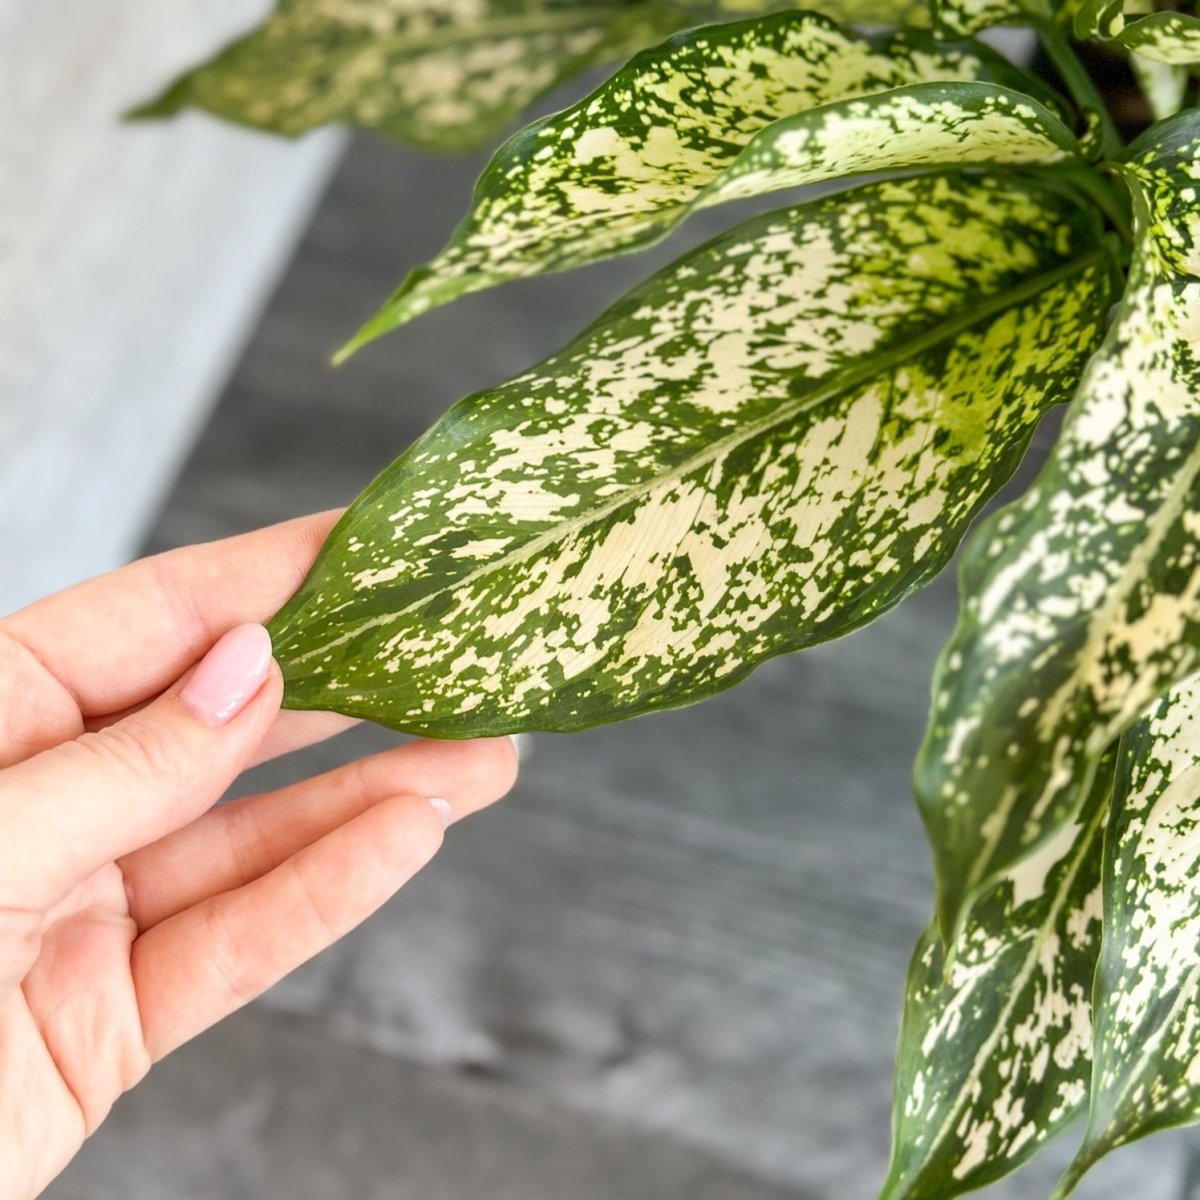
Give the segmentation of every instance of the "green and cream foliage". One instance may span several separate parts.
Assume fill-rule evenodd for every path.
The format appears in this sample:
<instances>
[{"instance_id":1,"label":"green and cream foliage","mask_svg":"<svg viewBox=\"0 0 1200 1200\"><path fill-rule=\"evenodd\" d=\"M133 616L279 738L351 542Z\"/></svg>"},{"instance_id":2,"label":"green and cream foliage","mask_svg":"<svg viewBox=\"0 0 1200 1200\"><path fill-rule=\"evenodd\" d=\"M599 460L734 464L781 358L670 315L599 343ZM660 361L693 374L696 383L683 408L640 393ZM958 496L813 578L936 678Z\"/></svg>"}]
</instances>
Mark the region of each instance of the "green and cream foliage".
<instances>
[{"instance_id":1,"label":"green and cream foliage","mask_svg":"<svg viewBox=\"0 0 1200 1200\"><path fill-rule=\"evenodd\" d=\"M459 150L483 144L505 129L542 95L581 70L625 57L675 31L718 16L787 7L785 0L280 0L270 18L204 64L184 74L155 99L130 114L139 118L164 117L193 106L234 121L293 137L328 123L348 123L432 149ZM842 21L888 24L925 18L921 0L833 0L823 10Z\"/></svg>"},{"instance_id":2,"label":"green and cream foliage","mask_svg":"<svg viewBox=\"0 0 1200 1200\"><path fill-rule=\"evenodd\" d=\"M465 149L488 141L521 114L536 98L575 72L640 44L647 44L686 23L686 17L651 4L630 4L615 0L421 0L282 0L267 21L170 85L159 97L134 111L138 118L167 116L192 106L231 120L293 137L328 123L344 122L433 149Z\"/></svg>"},{"instance_id":3,"label":"green and cream foliage","mask_svg":"<svg viewBox=\"0 0 1200 1200\"><path fill-rule=\"evenodd\" d=\"M1200 682L1192 678L1174 688L1122 737L1114 797L1104 856L1103 945L1095 986L1095 1076L1091 1090L1091 1109L1085 1143L1063 1182L1063 1196L1088 1167L1109 1151L1156 1130L1197 1120L1200 1108L1200 835Z\"/></svg>"},{"instance_id":4,"label":"green and cream foliage","mask_svg":"<svg viewBox=\"0 0 1200 1200\"><path fill-rule=\"evenodd\" d=\"M931 0L932 23L936 32L945 37L971 36L993 27L1027 25L1047 22L1053 19L1059 0Z\"/></svg>"},{"instance_id":5,"label":"green and cream foliage","mask_svg":"<svg viewBox=\"0 0 1200 1200\"><path fill-rule=\"evenodd\" d=\"M1020 501L994 515L972 540L962 564L963 613L935 680L933 714L916 772L917 793L934 846L943 932L952 939L973 896L1073 817L1098 754L1156 695L1195 668L1200 637L1200 540L1200 283L1195 279L1200 206L1195 204L1199 120L1189 112L1166 126L1123 167L1134 195L1138 242L1122 307L1100 352L1091 362L1055 450L1038 480Z\"/></svg>"},{"instance_id":6,"label":"green and cream foliage","mask_svg":"<svg viewBox=\"0 0 1200 1200\"><path fill-rule=\"evenodd\" d=\"M734 199L865 172L959 163L1049 163L1079 154L1071 131L1039 100L1017 92L1018 74L1007 62L977 43L944 44L914 32L865 39L812 12L782 15L690 31L637 56L586 99L529 127L501 147L479 180L468 214L435 261L414 270L346 352L441 303L508 279L568 269L656 242L694 211Z\"/></svg>"},{"instance_id":7,"label":"green and cream foliage","mask_svg":"<svg viewBox=\"0 0 1200 1200\"><path fill-rule=\"evenodd\" d=\"M572 345L508 385L465 400L370 488L335 529L307 583L272 626L292 705L331 707L442 737L528 728L567 730L696 699L726 686L763 658L844 633L888 608L944 564L979 504L1007 478L1040 415L1067 394L1099 336L1114 293L1112 261L1096 220L1072 202L1024 183L940 175L873 186L752 221L683 259L627 296Z\"/></svg>"},{"instance_id":8,"label":"green and cream foliage","mask_svg":"<svg viewBox=\"0 0 1200 1200\"><path fill-rule=\"evenodd\" d=\"M158 98L133 112L136 117L162 117L193 106L234 121L292 136L329 123L344 122L435 149L463 149L486 142L518 117L540 95L577 71L649 43L689 22L686 13L651 2L633 3L619 0L319 0L281 0L269 20L175 82Z\"/></svg>"},{"instance_id":9,"label":"green and cream foliage","mask_svg":"<svg viewBox=\"0 0 1200 1200\"><path fill-rule=\"evenodd\" d=\"M1086 1110L1091 1071L1092 1017L1091 980L1101 942L1101 849L1112 789L1112 761L1109 757L1076 821L1065 824L1055 838L1002 876L974 906L949 961L937 925L931 926L918 944L909 975L901 1034L893 1119L893 1160L880 1200L928 1200L954 1196L996 1180L1025 1161Z\"/></svg>"},{"instance_id":10,"label":"green and cream foliage","mask_svg":"<svg viewBox=\"0 0 1200 1200\"><path fill-rule=\"evenodd\" d=\"M1200 1119L1200 565L1200 112L1185 108L1126 148L1071 44L1071 31L1127 51L1159 114L1187 104L1196 18L1131 0L933 0L930 7L845 0L816 15L749 0L660 5L649 0L286 0L265 27L177 84L157 112L189 102L285 132L345 119L444 147L487 138L552 83L584 64L641 51L581 101L520 131L497 150L447 248L408 278L355 345L469 291L627 253L667 235L700 207L838 179L845 189L744 221L637 286L562 350L510 381L463 400L368 488L335 528L308 579L271 624L290 707L329 708L441 737L582 728L698 699L732 684L765 659L847 633L892 607L944 567L974 518L1010 476L1042 415L1069 403L1057 444L1028 492L981 523L962 554L960 620L936 671L932 713L914 779L938 874L937 914L911 962L897 1072L891 1168L880 1200L946 1200L1001 1178L1088 1111L1087 1136L1057 1200L1106 1152L1157 1128ZM970 39L990 25L1033 25L1071 102ZM866 34L845 22L883 20L910 27Z\"/></svg>"},{"instance_id":11,"label":"green and cream foliage","mask_svg":"<svg viewBox=\"0 0 1200 1200\"><path fill-rule=\"evenodd\" d=\"M963 563L964 610L938 673L930 732L918 763L917 788L939 868L939 914L952 947L967 946L980 909L992 903L999 880L1065 838L1064 832L1088 821L1081 797L1109 783L1104 750L1164 689L1196 670L1200 631L1200 295L1196 182L1200 177L1200 121L1189 113L1158 129L1131 150L1123 169L1133 195L1137 243L1122 307L1090 366L1051 460L1025 498L991 518L972 539ZM1089 1142L1061 1195L1103 1151L1154 1127L1154 1115L1120 1112L1114 1124L1110 1109L1146 1099L1125 1065L1105 1066L1106 1061L1149 1048L1157 1071L1168 1065L1164 1054L1128 1036L1129 1013L1149 1022L1163 1015L1159 999L1150 1007L1146 970L1137 989L1107 956L1097 982L1099 1064ZM1155 904L1169 904L1148 864L1136 868L1142 899L1128 895L1133 868L1113 851L1128 834L1131 794L1128 757L1160 734L1134 732L1124 741L1106 880L1105 937L1123 939L1122 969L1136 970L1127 947L1154 923ZM1149 1089L1171 1116L1158 1124L1194 1119L1200 1108L1169 1075L1165 1089ZM1186 725L1191 712L1182 702L1172 706L1176 726ZM1155 761L1160 789L1176 786L1161 773L1166 754ZM1193 940L1180 968L1198 960L1200 944ZM1076 982L1088 986L1092 972L1082 971Z\"/></svg>"},{"instance_id":12,"label":"green and cream foliage","mask_svg":"<svg viewBox=\"0 0 1200 1200\"><path fill-rule=\"evenodd\" d=\"M1133 52L1130 56L1130 65L1146 98L1149 109L1156 120L1165 119L1180 111L1184 106L1190 82L1190 75L1187 68L1158 61Z\"/></svg>"},{"instance_id":13,"label":"green and cream foliage","mask_svg":"<svg viewBox=\"0 0 1200 1200\"><path fill-rule=\"evenodd\" d=\"M1169 117L1183 108L1191 77L1200 65L1200 19L1181 11L1155 11L1153 0L1086 0L1076 13L1075 28L1080 37L1098 37L1128 49L1131 64L1145 92L1152 111L1157 119Z\"/></svg>"},{"instance_id":14,"label":"green and cream foliage","mask_svg":"<svg viewBox=\"0 0 1200 1200\"><path fill-rule=\"evenodd\" d=\"M1096 36L1116 43L1144 57L1160 62L1183 67L1200 66L1200 19L1182 11L1155 11L1152 3L1127 0L1087 0L1079 9L1075 18L1075 30L1080 37Z\"/></svg>"}]
</instances>

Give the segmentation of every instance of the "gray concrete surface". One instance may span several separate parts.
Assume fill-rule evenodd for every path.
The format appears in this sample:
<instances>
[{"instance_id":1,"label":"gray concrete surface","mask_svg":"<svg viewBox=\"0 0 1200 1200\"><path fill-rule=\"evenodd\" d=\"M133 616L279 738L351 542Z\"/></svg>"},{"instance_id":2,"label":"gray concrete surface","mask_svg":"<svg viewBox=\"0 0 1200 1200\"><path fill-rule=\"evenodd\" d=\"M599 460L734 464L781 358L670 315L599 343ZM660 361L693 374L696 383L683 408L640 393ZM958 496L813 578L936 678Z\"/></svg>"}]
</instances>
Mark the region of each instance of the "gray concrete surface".
<instances>
[{"instance_id":1,"label":"gray concrete surface","mask_svg":"<svg viewBox=\"0 0 1200 1200\"><path fill-rule=\"evenodd\" d=\"M51 1193L52 1200L320 1200L334 1196L549 1200L871 1200L887 1160L890 1072L903 978L913 940L930 912L928 857L909 791L909 763L919 741L933 660L953 621L954 585L946 578L896 612L843 642L767 665L736 690L698 707L568 738L538 738L515 795L454 831L437 863L365 927L245 1012L176 1056L125 1102ZM495 291L431 315L333 374L324 359L412 263L432 253L455 219L478 163L422 159L373 140L357 141L156 527L149 548L193 542L347 500L454 398L529 365L648 269L645 258ZM1083 1200L1182 1200L1186 1135L1182 1135L1120 1153L1079 1192ZM367 727L256 774L247 787L287 780L392 742L393 734ZM1046 1193L1066 1146L993 1196L1031 1200ZM716 225L714 214L650 258L662 259Z\"/></svg>"}]
</instances>

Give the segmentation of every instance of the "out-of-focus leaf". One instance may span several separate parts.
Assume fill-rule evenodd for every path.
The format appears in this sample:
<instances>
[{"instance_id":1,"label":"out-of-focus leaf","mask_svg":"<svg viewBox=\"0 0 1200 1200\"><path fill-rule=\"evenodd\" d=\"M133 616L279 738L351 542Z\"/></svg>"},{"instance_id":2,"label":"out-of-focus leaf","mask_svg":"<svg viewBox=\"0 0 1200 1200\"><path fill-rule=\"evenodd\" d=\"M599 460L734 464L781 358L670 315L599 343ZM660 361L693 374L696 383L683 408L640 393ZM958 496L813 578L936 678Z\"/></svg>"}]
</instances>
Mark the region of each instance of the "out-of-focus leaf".
<instances>
[{"instance_id":1,"label":"out-of-focus leaf","mask_svg":"<svg viewBox=\"0 0 1200 1200\"><path fill-rule=\"evenodd\" d=\"M776 0L409 0L282 0L264 23L170 85L161 96L131 113L137 117L163 117L187 107L201 108L226 119L294 137L323 124L342 122L373 130L431 149L460 150L483 144L514 122L541 95L584 68L617 59L654 43L670 33L704 21L787 6ZM873 24L924 23L924 0L828 0L823 9L835 19Z\"/></svg>"},{"instance_id":2,"label":"out-of-focus leaf","mask_svg":"<svg viewBox=\"0 0 1200 1200\"><path fill-rule=\"evenodd\" d=\"M1090 0L1081 6L1075 17L1075 30L1079 37L1097 36L1115 42L1148 59L1178 66L1194 66L1200 63L1200 19L1187 13L1176 11L1147 12L1148 4L1132 3L1128 0Z\"/></svg>"},{"instance_id":3,"label":"out-of-focus leaf","mask_svg":"<svg viewBox=\"0 0 1200 1200\"><path fill-rule=\"evenodd\" d=\"M1146 98L1152 114L1155 120L1163 120L1179 112L1185 101L1189 80L1189 73L1185 68L1161 62L1133 53L1130 57L1130 64Z\"/></svg>"},{"instance_id":4,"label":"out-of-focus leaf","mask_svg":"<svg viewBox=\"0 0 1200 1200\"><path fill-rule=\"evenodd\" d=\"M630 293L569 347L511 383L464 400L374 483L340 521L302 588L271 625L290 707L335 709L436 736L457 737L531 729L569 730L699 699L734 682L767 657L843 634L888 608L942 567L975 511L1012 471L1034 424L1049 405L1070 394L1114 296L1109 252L1093 215L1032 184L950 175L883 183L749 222L681 260Z\"/></svg>"},{"instance_id":5,"label":"out-of-focus leaf","mask_svg":"<svg viewBox=\"0 0 1200 1200\"><path fill-rule=\"evenodd\" d=\"M267 21L170 85L162 95L130 114L139 118L168 116L188 107L202 108L225 119L293 137L327 123L350 123L431 149L462 150L482 144L513 123L535 99L577 71L652 43L697 20L687 9L639 0L386 0L282 0Z\"/></svg>"},{"instance_id":6,"label":"out-of-focus leaf","mask_svg":"<svg viewBox=\"0 0 1200 1200\"><path fill-rule=\"evenodd\" d=\"M970 36L995 26L1027 25L1051 20L1062 0L930 0L935 31L941 35L955 37Z\"/></svg>"}]
</instances>

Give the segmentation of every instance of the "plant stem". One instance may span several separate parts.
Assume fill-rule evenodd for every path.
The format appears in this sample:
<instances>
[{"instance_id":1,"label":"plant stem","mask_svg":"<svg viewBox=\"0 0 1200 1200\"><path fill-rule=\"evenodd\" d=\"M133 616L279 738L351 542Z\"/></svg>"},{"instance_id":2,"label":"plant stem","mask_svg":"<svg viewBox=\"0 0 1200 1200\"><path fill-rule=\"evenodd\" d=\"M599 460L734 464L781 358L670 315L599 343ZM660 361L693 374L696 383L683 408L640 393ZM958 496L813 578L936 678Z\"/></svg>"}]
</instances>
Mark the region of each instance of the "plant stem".
<instances>
[{"instance_id":1,"label":"plant stem","mask_svg":"<svg viewBox=\"0 0 1200 1200\"><path fill-rule=\"evenodd\" d=\"M1084 110L1095 113L1100 122L1103 152L1106 158L1115 157L1122 148L1121 139L1111 116L1086 70L1067 40L1048 23L1037 27L1044 49L1058 71L1077 105Z\"/></svg>"}]
</instances>

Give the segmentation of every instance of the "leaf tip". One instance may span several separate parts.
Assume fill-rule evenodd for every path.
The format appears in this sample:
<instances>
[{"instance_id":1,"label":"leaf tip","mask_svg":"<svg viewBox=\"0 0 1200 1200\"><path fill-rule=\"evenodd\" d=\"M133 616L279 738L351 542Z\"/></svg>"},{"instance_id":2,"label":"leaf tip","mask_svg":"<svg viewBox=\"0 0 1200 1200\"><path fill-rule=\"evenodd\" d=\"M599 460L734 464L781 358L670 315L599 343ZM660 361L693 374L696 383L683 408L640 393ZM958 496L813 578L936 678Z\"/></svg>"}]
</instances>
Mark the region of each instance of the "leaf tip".
<instances>
[{"instance_id":1,"label":"leaf tip","mask_svg":"<svg viewBox=\"0 0 1200 1200\"><path fill-rule=\"evenodd\" d=\"M364 347L375 340L390 329L391 325L381 326L376 318L366 323L343 345L331 356L330 363L334 368L339 367Z\"/></svg>"},{"instance_id":2,"label":"leaf tip","mask_svg":"<svg viewBox=\"0 0 1200 1200\"><path fill-rule=\"evenodd\" d=\"M163 119L173 116L178 112L179 106L171 104L163 99L159 98L126 109L119 114L119 120L124 123L135 123Z\"/></svg>"},{"instance_id":3,"label":"leaf tip","mask_svg":"<svg viewBox=\"0 0 1200 1200\"><path fill-rule=\"evenodd\" d=\"M177 115L189 102L187 91L187 76L171 84L163 91L149 99L134 105L120 113L120 120L129 123L163 119Z\"/></svg>"}]
</instances>

